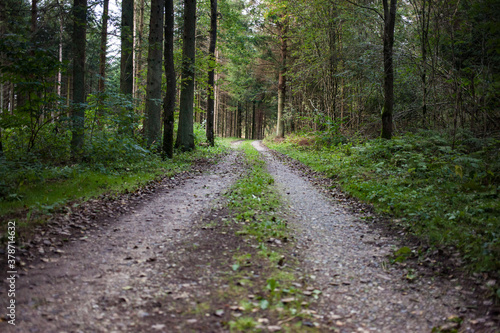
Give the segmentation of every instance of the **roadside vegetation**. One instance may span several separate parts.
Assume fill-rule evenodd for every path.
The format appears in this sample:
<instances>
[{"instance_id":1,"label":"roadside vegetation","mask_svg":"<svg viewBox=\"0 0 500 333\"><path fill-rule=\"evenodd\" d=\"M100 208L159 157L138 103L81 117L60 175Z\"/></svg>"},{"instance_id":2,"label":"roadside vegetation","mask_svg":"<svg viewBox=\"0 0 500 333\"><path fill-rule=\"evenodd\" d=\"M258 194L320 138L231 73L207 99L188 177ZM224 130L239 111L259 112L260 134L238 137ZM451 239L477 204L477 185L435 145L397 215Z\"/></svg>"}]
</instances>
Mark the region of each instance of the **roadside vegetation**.
<instances>
[{"instance_id":1,"label":"roadside vegetation","mask_svg":"<svg viewBox=\"0 0 500 333\"><path fill-rule=\"evenodd\" d=\"M315 331L315 325L312 320L311 311L308 310L309 302L307 298L317 298L321 292L310 287L306 289L305 281L298 277L294 268L298 264L288 252L292 240L284 214L281 198L274 186L274 179L266 170L266 164L248 140L239 146L245 151L246 162L249 166L248 173L231 188L226 195L233 222L240 226L236 234L244 238L256 250L251 252L240 249L233 256L232 273L230 277L232 294L226 296L231 301L237 300L243 315L228 322L231 331L244 332L260 331L270 321L284 324L267 327L270 331L283 329L284 332L304 332ZM249 287L245 276L249 274L260 274L260 284ZM248 295L250 289L256 294ZM248 266L252 271L248 272Z\"/></svg>"},{"instance_id":2,"label":"roadside vegetation","mask_svg":"<svg viewBox=\"0 0 500 333\"><path fill-rule=\"evenodd\" d=\"M491 138L479 139L464 133L453 138L433 131L420 131L403 135L392 140L376 139L372 140L348 139L337 130L290 135L284 140L266 140L268 146L297 160L335 180L338 187L345 192L365 202L372 204L378 212L394 217L393 222L417 236L426 244L432 247L452 247L458 249L469 267L475 271L500 271L500 202L499 198L500 182L500 158L499 154L500 140Z\"/></svg>"},{"instance_id":3,"label":"roadside vegetation","mask_svg":"<svg viewBox=\"0 0 500 333\"><path fill-rule=\"evenodd\" d=\"M68 149L67 160L61 157L53 160L49 158L41 158L43 152L35 152L31 155L16 156L16 147L7 146L5 158L0 158L0 214L2 227L10 218L18 221L19 233L35 224L43 222L65 205L78 203L105 194L117 195L138 190L152 181L165 177L171 177L179 173L190 170L193 164L199 160L217 159L220 155L226 152L229 144L227 140L217 140L215 147L201 146L190 152L179 153L172 159L162 159L160 155L152 150L145 150L131 138L117 135L110 135L97 139L92 146L88 146L87 157L82 163L70 163ZM201 127L197 126L196 135L197 144L203 140L205 133Z\"/></svg>"}]
</instances>

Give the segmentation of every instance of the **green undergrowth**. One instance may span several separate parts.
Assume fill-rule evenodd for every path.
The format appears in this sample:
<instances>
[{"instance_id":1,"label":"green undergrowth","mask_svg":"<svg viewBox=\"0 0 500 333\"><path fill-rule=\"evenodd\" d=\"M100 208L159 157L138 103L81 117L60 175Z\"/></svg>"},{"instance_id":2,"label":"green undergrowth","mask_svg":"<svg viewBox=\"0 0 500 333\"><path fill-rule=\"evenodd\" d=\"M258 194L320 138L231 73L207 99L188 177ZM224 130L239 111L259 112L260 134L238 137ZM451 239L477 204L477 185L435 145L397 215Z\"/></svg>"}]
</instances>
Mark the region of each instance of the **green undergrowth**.
<instances>
[{"instance_id":1,"label":"green undergrowth","mask_svg":"<svg viewBox=\"0 0 500 333\"><path fill-rule=\"evenodd\" d=\"M98 197L103 194L118 195L122 193L133 192L151 182L166 176L171 177L181 172L190 170L193 163L197 160L213 158L228 151L228 143L220 140L215 147L200 147L191 152L176 154L172 160L163 160L156 154L147 152L138 161L116 161L103 164L95 164L85 163L61 166L31 163L22 164L0 160L0 190L9 191L7 195L2 196L0 200L0 225L3 230L7 220L17 220L20 227L29 228L32 224L42 223L59 208L70 203L75 204L79 202Z\"/></svg>"},{"instance_id":2,"label":"green undergrowth","mask_svg":"<svg viewBox=\"0 0 500 333\"><path fill-rule=\"evenodd\" d=\"M233 256L231 283L233 292L231 299L237 299L239 307L243 312L242 316L227 322L231 332L261 332L266 325L258 322L259 317L286 322L282 327L282 332L313 332L316 328L304 326L303 321L312 317L307 309L309 303L305 301L302 290L292 285L296 279L293 269L294 263L286 254L290 239L287 223L283 218L281 198L274 186L274 178L267 172L265 163L249 141L245 141L239 147L244 151L248 170L248 174L235 183L226 195L234 223L239 225L237 234L250 242L255 250L251 253L240 249ZM244 268L258 262L260 268L255 273L260 274L261 285L249 285ZM255 295L248 296L247 287L259 290ZM285 260L288 264L284 265Z\"/></svg>"},{"instance_id":3,"label":"green undergrowth","mask_svg":"<svg viewBox=\"0 0 500 333\"><path fill-rule=\"evenodd\" d=\"M450 246L459 250L470 268L477 271L500 271L500 170L499 141L494 139L478 139L465 135L456 139L454 144L445 135L429 131L422 131L415 134L409 134L389 140L378 139L356 143L343 141L331 146L319 145L315 135L291 136L282 142L266 141L269 147L287 155L336 180L336 184L345 192L373 205L378 211L395 217L394 221L410 231L432 246Z\"/></svg>"}]
</instances>

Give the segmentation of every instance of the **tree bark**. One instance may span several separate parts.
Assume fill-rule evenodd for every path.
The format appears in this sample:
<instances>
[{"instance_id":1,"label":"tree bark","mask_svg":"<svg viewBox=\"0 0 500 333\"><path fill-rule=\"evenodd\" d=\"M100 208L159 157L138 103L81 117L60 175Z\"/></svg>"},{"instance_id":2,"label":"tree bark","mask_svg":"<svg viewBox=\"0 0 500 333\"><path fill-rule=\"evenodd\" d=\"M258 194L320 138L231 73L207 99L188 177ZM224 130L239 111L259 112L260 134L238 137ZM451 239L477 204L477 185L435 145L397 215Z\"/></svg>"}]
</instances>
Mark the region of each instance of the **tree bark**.
<instances>
[{"instance_id":1,"label":"tree bark","mask_svg":"<svg viewBox=\"0 0 500 333\"><path fill-rule=\"evenodd\" d=\"M165 0L165 39L164 43L165 55L164 66L167 85L163 108L164 108L164 122L163 145L163 156L169 158L173 158L174 116L176 99L176 76L174 64L174 11L173 0Z\"/></svg>"},{"instance_id":2,"label":"tree bark","mask_svg":"<svg viewBox=\"0 0 500 333\"><path fill-rule=\"evenodd\" d=\"M279 25L280 49L280 57L278 85L278 104L277 127L276 136L279 138L283 138L285 134L284 127L284 121L283 116L285 103L286 87L286 76L285 78L286 70L287 46L287 36L288 24L286 21Z\"/></svg>"},{"instance_id":3,"label":"tree bark","mask_svg":"<svg viewBox=\"0 0 500 333\"><path fill-rule=\"evenodd\" d=\"M121 33L121 60L120 83L120 92L125 95L131 96L133 92L133 42L134 20L134 0L122 0L122 10Z\"/></svg>"},{"instance_id":4,"label":"tree bark","mask_svg":"<svg viewBox=\"0 0 500 333\"><path fill-rule=\"evenodd\" d=\"M382 113L382 130L381 137L387 139L391 139L393 134L393 119L394 97L394 80L393 57L394 32L397 3L397 0L390 0L390 5L388 4L389 0L383 0L384 12L384 23L383 46L384 70L384 93L385 97L384 106Z\"/></svg>"},{"instance_id":5,"label":"tree bark","mask_svg":"<svg viewBox=\"0 0 500 333\"><path fill-rule=\"evenodd\" d=\"M85 65L86 31L87 0L74 0L73 9L74 22L73 35L73 94L72 117L72 129L71 150L72 158L77 160L81 159L83 151L84 135L85 96Z\"/></svg>"},{"instance_id":6,"label":"tree bark","mask_svg":"<svg viewBox=\"0 0 500 333\"><path fill-rule=\"evenodd\" d=\"M2 1L0 1L0 38L3 38L6 30L6 26L5 3ZM0 113L2 113L4 108L4 81L0 82ZM2 129L0 126L0 157L4 156L2 140L1 132L2 134ZM3 52L0 52L0 66L4 66L4 56ZM10 100L10 104L13 104L13 100ZM9 85L8 81L6 85ZM6 98L9 99L9 97Z\"/></svg>"},{"instance_id":7,"label":"tree bark","mask_svg":"<svg viewBox=\"0 0 500 333\"><path fill-rule=\"evenodd\" d=\"M241 138L242 136L242 125L241 127L242 121L242 106L240 101L238 101L237 106L236 129L236 134L238 138Z\"/></svg>"},{"instance_id":8,"label":"tree bark","mask_svg":"<svg viewBox=\"0 0 500 333\"><path fill-rule=\"evenodd\" d=\"M195 41L196 19L196 0L185 0L184 13L183 53L182 62L182 73L179 120L179 126L175 145L183 151L188 151L194 149L193 114L194 92L195 68Z\"/></svg>"},{"instance_id":9,"label":"tree bark","mask_svg":"<svg viewBox=\"0 0 500 333\"><path fill-rule=\"evenodd\" d=\"M210 31L209 54L209 58L211 63L208 77L207 108L207 128L206 132L207 138L207 142L212 146L214 146L214 118L215 96L215 70L216 60L215 55L217 32L217 0L210 0L211 6L211 24Z\"/></svg>"},{"instance_id":10,"label":"tree bark","mask_svg":"<svg viewBox=\"0 0 500 333\"><path fill-rule=\"evenodd\" d=\"M142 45L144 30L144 15L145 7L144 0L140 0L138 4L137 3L138 8L137 13L138 11L137 19L135 39L134 66L133 94L134 98L138 99L140 98L140 94L139 85L143 82L140 80L140 74L142 70Z\"/></svg>"},{"instance_id":11,"label":"tree bark","mask_svg":"<svg viewBox=\"0 0 500 333\"><path fill-rule=\"evenodd\" d=\"M102 23L102 27L100 43L100 50L99 73L98 87L99 97L98 116L101 117L103 113L103 102L105 89L106 67L107 42L107 38L108 16L109 0L104 0L103 5ZM98 121L100 125L100 121L98 120Z\"/></svg>"},{"instance_id":12,"label":"tree bark","mask_svg":"<svg viewBox=\"0 0 500 333\"><path fill-rule=\"evenodd\" d=\"M156 142L159 142L161 137L161 89L163 45L163 28L164 16L163 12L165 0L152 0L151 5L150 27L149 38L148 61L147 84L145 107L145 133L147 146L149 147Z\"/></svg>"},{"instance_id":13,"label":"tree bark","mask_svg":"<svg viewBox=\"0 0 500 333\"><path fill-rule=\"evenodd\" d=\"M251 134L251 138L253 139L257 139L256 132L256 102L254 99L252 109L252 121Z\"/></svg>"},{"instance_id":14,"label":"tree bark","mask_svg":"<svg viewBox=\"0 0 500 333\"><path fill-rule=\"evenodd\" d=\"M63 16L64 12L62 7L60 7L59 10L60 11L59 16L59 41L58 58L60 63L62 64L63 58L63 43L64 25ZM58 69L57 78L57 95L62 98L62 72L61 68ZM59 6L59 1L58 4Z\"/></svg>"}]
</instances>

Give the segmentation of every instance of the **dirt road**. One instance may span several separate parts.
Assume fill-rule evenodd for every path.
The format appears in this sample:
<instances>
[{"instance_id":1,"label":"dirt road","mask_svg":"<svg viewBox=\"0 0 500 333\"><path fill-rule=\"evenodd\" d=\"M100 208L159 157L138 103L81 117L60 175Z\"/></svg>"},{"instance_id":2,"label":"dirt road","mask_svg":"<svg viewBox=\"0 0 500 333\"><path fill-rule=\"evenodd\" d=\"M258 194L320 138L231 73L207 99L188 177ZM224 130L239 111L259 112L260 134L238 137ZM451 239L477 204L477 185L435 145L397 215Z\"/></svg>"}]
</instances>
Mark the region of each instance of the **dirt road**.
<instances>
[{"instance_id":1,"label":"dirt road","mask_svg":"<svg viewBox=\"0 0 500 333\"><path fill-rule=\"evenodd\" d=\"M276 182L288 199L296 231L297 244L296 253L304 264L303 269L316 280L316 285L323 293L316 307L320 315L345 332L429 332L434 328L442 327L443 331L460 327L460 331L472 332L476 330L496 332L496 323L486 318L480 318L479 322L488 323L487 327L475 327L479 320L474 310L481 301L472 296L471 290L464 287L461 281L451 276L425 276L428 272L423 269L419 271L405 265L393 265L387 264L389 256L405 244L362 221L359 214L354 215L351 208L337 197L323 194L307 180L287 166L259 142L254 142L255 149L261 151Z\"/></svg>"},{"instance_id":2,"label":"dirt road","mask_svg":"<svg viewBox=\"0 0 500 333\"><path fill-rule=\"evenodd\" d=\"M1 332L228 332L227 322L231 315L228 304L212 304L217 296L228 288L226 283L231 252L246 246L226 225L229 217L220 195L245 171L240 152L233 152L207 172L184 177L175 186L161 185L152 197L127 213L117 217L101 218L85 227L86 233L81 237L71 236L69 242L62 243L47 234L30 250L37 252L36 260L27 264L17 280L16 305L16 327L0 322ZM296 240L291 254L301 261L296 273L311 281L322 294L312 305L317 331L358 332L430 332L434 326L470 332L494 332L495 323L490 317L479 318L475 311L478 300L453 277L429 277L401 265L387 265L387 257L400 245L397 240L371 227L334 198L325 195L309 181L283 163L257 141L254 147L261 152L288 206ZM277 326L263 326L262 331L278 330ZM220 306L226 313L216 311Z\"/></svg>"}]
</instances>

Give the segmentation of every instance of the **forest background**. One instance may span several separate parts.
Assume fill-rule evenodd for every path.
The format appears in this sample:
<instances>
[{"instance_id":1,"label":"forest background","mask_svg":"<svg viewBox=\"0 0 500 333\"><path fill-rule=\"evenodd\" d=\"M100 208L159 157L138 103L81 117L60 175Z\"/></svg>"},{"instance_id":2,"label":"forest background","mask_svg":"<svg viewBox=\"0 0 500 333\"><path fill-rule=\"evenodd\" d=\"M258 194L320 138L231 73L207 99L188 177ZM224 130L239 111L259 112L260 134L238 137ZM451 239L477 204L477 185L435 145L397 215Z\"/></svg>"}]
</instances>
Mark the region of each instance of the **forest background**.
<instances>
[{"instance_id":1,"label":"forest background","mask_svg":"<svg viewBox=\"0 0 500 333\"><path fill-rule=\"evenodd\" d=\"M426 245L457 248L468 267L482 272L500 270L499 179L500 4L494 0L383 0L377 1L351 0L185 0L73 0L4 0L0 2L0 209L3 220L17 218L27 231L67 205L106 193L132 191L152 180L188 169L193 160L215 156L226 149L220 137L259 139L269 136L268 145L288 154L335 179L344 191L374 205L377 210L395 217L394 224L419 236Z\"/></svg>"}]
</instances>

